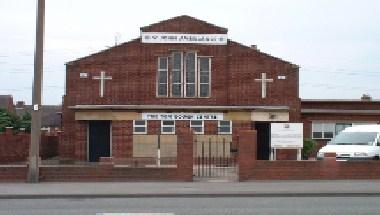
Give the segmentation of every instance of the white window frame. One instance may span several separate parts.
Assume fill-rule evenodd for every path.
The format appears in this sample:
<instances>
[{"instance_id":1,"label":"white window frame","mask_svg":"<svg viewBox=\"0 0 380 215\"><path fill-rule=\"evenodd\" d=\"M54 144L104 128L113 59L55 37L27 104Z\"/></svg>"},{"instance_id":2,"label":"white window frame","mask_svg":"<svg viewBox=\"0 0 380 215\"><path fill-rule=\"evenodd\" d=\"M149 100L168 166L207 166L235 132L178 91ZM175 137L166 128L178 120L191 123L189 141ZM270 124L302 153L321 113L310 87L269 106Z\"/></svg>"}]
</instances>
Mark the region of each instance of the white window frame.
<instances>
[{"instance_id":1,"label":"white window frame","mask_svg":"<svg viewBox=\"0 0 380 215\"><path fill-rule=\"evenodd\" d=\"M175 134L175 129L176 131L175 127L176 123L175 122L177 121L173 120L161 120L161 134ZM173 131L171 132L166 132L162 131L164 130L163 128L165 127L173 127ZM163 122L165 121L172 121L173 123L173 125L164 125Z\"/></svg>"},{"instance_id":2,"label":"white window frame","mask_svg":"<svg viewBox=\"0 0 380 215\"><path fill-rule=\"evenodd\" d=\"M335 137L335 129L336 123L334 122L321 122L315 121L313 122L312 123L312 128L311 135L312 139L317 139L326 140L331 139ZM313 136L315 128L314 130L315 123L316 124L320 124L322 125L321 134L322 132L322 136L321 138L317 138ZM334 130L330 131L325 131L325 125L328 124L333 124L334 126ZM333 136L331 138L327 137L325 137L325 132L332 132L333 134Z\"/></svg>"},{"instance_id":3,"label":"white window frame","mask_svg":"<svg viewBox=\"0 0 380 215\"><path fill-rule=\"evenodd\" d=\"M194 98L198 96L198 59L197 52L194 51L184 52L184 67L183 72L184 88L183 86L184 92L184 97L187 98ZM187 54L189 54L192 53L194 54L194 77L194 83L190 83L190 84L194 84L194 96L188 96L186 91L187 87L188 84L186 80L187 78Z\"/></svg>"},{"instance_id":4,"label":"white window frame","mask_svg":"<svg viewBox=\"0 0 380 215\"><path fill-rule=\"evenodd\" d=\"M218 123L218 134L232 134L232 121L230 120L219 120ZM221 125L220 122L223 121L229 121L229 123L230 131L228 132L221 132L220 129ZM224 125L223 127L225 127Z\"/></svg>"},{"instance_id":5,"label":"white window frame","mask_svg":"<svg viewBox=\"0 0 380 215\"><path fill-rule=\"evenodd\" d=\"M156 97L168 97L169 87L170 89L169 80L169 58L167 57L158 57L157 64L157 69L156 92ZM160 76L160 71L161 73L162 71L166 71L166 95L159 95ZM161 69L160 66L160 60L161 58L165 58L166 60L166 69Z\"/></svg>"},{"instance_id":6,"label":"white window frame","mask_svg":"<svg viewBox=\"0 0 380 215\"><path fill-rule=\"evenodd\" d=\"M338 124L351 124L351 128L352 127L357 125L376 124L376 122L372 122L368 121L369 122L357 121L336 121L332 122L326 121L312 121L311 138L313 139L328 140L333 138L337 135L336 130L337 123ZM325 137L325 125L327 124L333 124L334 126L333 136L334 137L330 138ZM314 128L314 124L317 124L315 123L323 125L322 126L322 137L320 138L315 138L313 134L315 129ZM330 132L332 131L327 131Z\"/></svg>"},{"instance_id":7,"label":"white window frame","mask_svg":"<svg viewBox=\"0 0 380 215\"><path fill-rule=\"evenodd\" d=\"M147 134L147 120L133 120L133 134ZM135 129L136 127L143 128L145 128L145 132L136 132ZM143 125L136 125L135 122L137 121L143 121L146 123Z\"/></svg>"},{"instance_id":8,"label":"white window frame","mask_svg":"<svg viewBox=\"0 0 380 215\"><path fill-rule=\"evenodd\" d=\"M197 97L200 98L210 98L212 94L211 93L211 81L212 83L211 76L212 78L211 71L212 59L211 57L199 56L197 60L198 64L198 84L197 82L198 88L197 92L198 91ZM204 97L202 96L201 95L201 70L200 66L201 58L205 58L209 59L209 71L208 69L209 75L209 81L208 83L209 87L208 92L209 90L209 95Z\"/></svg>"},{"instance_id":9,"label":"white window frame","mask_svg":"<svg viewBox=\"0 0 380 215\"><path fill-rule=\"evenodd\" d=\"M190 129L200 127L203 129L202 130L201 132L198 132L194 130L193 129L194 133L195 134L204 134L204 121L202 120L190 120ZM193 125L193 122L201 122L201 125L200 126L198 125Z\"/></svg>"},{"instance_id":10,"label":"white window frame","mask_svg":"<svg viewBox=\"0 0 380 215\"><path fill-rule=\"evenodd\" d=\"M173 51L171 55L171 60L170 65L171 63L170 80L170 85L169 83L170 89L170 97L175 98L183 98L184 96L184 52L177 51ZM180 81L180 83L175 83L173 82L174 64L174 54L177 54L175 53L179 53L181 57L181 61L180 70L179 72L181 76ZM178 96L174 96L173 93L173 86L176 85L180 85L180 95Z\"/></svg>"}]
</instances>

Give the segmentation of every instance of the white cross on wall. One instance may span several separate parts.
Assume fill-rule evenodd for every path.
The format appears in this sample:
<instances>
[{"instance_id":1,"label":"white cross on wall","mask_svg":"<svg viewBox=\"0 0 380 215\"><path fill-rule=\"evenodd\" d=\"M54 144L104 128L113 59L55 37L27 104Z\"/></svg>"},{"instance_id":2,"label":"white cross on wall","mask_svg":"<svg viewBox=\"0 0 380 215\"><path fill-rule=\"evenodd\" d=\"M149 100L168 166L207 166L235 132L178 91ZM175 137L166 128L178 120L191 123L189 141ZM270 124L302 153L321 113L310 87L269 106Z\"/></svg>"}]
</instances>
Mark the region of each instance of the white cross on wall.
<instances>
[{"instance_id":1,"label":"white cross on wall","mask_svg":"<svg viewBox=\"0 0 380 215\"><path fill-rule=\"evenodd\" d=\"M102 97L103 99L104 94L105 84L105 80L112 80L112 76L106 76L104 71L101 71L100 76L93 76L93 79L96 80L100 80L100 97Z\"/></svg>"},{"instance_id":2,"label":"white cross on wall","mask_svg":"<svg viewBox=\"0 0 380 215\"><path fill-rule=\"evenodd\" d=\"M261 73L261 79L255 79L255 82L261 82L262 88L262 98L266 98L266 93L267 83L273 82L273 79L267 79L266 77L266 73Z\"/></svg>"}]
</instances>

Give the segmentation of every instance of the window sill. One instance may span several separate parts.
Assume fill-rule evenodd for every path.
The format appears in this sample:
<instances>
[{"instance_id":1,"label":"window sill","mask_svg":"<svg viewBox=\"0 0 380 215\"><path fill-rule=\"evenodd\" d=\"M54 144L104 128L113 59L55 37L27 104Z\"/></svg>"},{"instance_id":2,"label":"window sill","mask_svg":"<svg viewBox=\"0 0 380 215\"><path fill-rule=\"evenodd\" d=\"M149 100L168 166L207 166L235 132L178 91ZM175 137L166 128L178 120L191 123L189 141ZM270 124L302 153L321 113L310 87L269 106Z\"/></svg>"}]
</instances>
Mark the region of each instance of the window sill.
<instances>
[{"instance_id":1,"label":"window sill","mask_svg":"<svg viewBox=\"0 0 380 215\"><path fill-rule=\"evenodd\" d=\"M157 99L209 99L213 97L170 97L160 96L156 96Z\"/></svg>"},{"instance_id":2,"label":"window sill","mask_svg":"<svg viewBox=\"0 0 380 215\"><path fill-rule=\"evenodd\" d=\"M232 132L218 132L218 134L232 134Z\"/></svg>"}]
</instances>

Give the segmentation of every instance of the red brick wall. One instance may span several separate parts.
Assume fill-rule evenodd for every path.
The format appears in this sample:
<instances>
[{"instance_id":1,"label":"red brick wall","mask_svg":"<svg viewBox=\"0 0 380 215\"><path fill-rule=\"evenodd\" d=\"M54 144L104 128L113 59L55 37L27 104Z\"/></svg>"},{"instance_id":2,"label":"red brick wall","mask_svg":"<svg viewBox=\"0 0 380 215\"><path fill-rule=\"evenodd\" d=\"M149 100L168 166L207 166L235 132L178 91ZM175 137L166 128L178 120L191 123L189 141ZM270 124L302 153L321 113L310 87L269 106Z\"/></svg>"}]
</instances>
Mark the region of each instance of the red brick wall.
<instances>
[{"instance_id":1,"label":"red brick wall","mask_svg":"<svg viewBox=\"0 0 380 215\"><path fill-rule=\"evenodd\" d=\"M253 169L255 166L256 161L257 145L257 134L256 130L240 130L238 135L239 143L238 163L239 165L239 181L242 181L250 179Z\"/></svg>"},{"instance_id":2,"label":"red brick wall","mask_svg":"<svg viewBox=\"0 0 380 215\"><path fill-rule=\"evenodd\" d=\"M179 176L177 168L125 168L109 166L103 166L99 166L65 167L40 167L40 180L43 181L179 181L182 176Z\"/></svg>"},{"instance_id":3,"label":"red brick wall","mask_svg":"<svg viewBox=\"0 0 380 215\"><path fill-rule=\"evenodd\" d=\"M0 163L21 162L25 162L29 154L30 134L26 133L19 133L14 135L11 131L7 133L0 133ZM40 155L42 159L47 159L45 158L53 157L58 155L58 145L59 139L58 135L50 135L42 134L41 136Z\"/></svg>"},{"instance_id":4,"label":"red brick wall","mask_svg":"<svg viewBox=\"0 0 380 215\"><path fill-rule=\"evenodd\" d=\"M25 166L0 166L0 182L25 182L27 178L27 167Z\"/></svg>"},{"instance_id":5,"label":"red brick wall","mask_svg":"<svg viewBox=\"0 0 380 215\"><path fill-rule=\"evenodd\" d=\"M62 144L60 148L60 157L67 158L83 159L81 143L82 139L79 135L83 135L81 128L78 129L81 134L77 134L77 127L74 118L74 111L68 108L70 106L84 104L143 105L265 105L277 106L290 106L290 118L292 122L300 122L300 104L298 88L298 68L290 63L232 41L228 41L228 45L223 46L213 45L181 44L142 44L139 38L131 41L66 64L66 92L63 103L63 125L64 135ZM198 56L212 56L211 87L211 98L156 98L157 56L169 56L172 50L190 51L197 50ZM225 28L219 28L202 21L195 20L190 17L179 17L143 28L148 31L179 31L204 33L227 32ZM254 82L254 78L260 78L262 72L266 72L268 78L273 78L275 83L268 83L267 99L261 99L261 83ZM92 76L98 76L102 70L106 71L106 75L112 76L112 80L106 81L104 98L99 98L99 80L92 80ZM215 122L206 122L205 128L206 134L213 133L216 128ZM153 122L148 122L148 134L152 134L158 125ZM88 72L88 79L80 79L79 72ZM278 75L285 75L287 80L277 80Z\"/></svg>"},{"instance_id":6,"label":"red brick wall","mask_svg":"<svg viewBox=\"0 0 380 215\"><path fill-rule=\"evenodd\" d=\"M148 168L114 167L111 162L103 165L91 166L74 166L70 167L66 166L50 167L40 167L40 177L41 181L193 181L193 134L179 122L177 129L178 134L177 159L177 168ZM123 123L112 126L122 127ZM120 154L125 152L116 152ZM2 169L0 167L0 174Z\"/></svg>"},{"instance_id":7,"label":"red brick wall","mask_svg":"<svg viewBox=\"0 0 380 215\"><path fill-rule=\"evenodd\" d=\"M380 179L380 161L360 161L338 162L333 159L332 160L314 161L257 161L249 179L250 180L323 180L358 179Z\"/></svg>"},{"instance_id":8,"label":"red brick wall","mask_svg":"<svg viewBox=\"0 0 380 215\"><path fill-rule=\"evenodd\" d=\"M193 149L194 137L193 133L186 128L187 127L181 127L183 128L179 128L177 139L178 137L177 154L177 163L178 179L186 181L192 181L193 179Z\"/></svg>"},{"instance_id":9,"label":"red brick wall","mask_svg":"<svg viewBox=\"0 0 380 215\"><path fill-rule=\"evenodd\" d=\"M133 153L133 121L113 121L112 124L112 156L116 158L131 158Z\"/></svg>"}]
</instances>

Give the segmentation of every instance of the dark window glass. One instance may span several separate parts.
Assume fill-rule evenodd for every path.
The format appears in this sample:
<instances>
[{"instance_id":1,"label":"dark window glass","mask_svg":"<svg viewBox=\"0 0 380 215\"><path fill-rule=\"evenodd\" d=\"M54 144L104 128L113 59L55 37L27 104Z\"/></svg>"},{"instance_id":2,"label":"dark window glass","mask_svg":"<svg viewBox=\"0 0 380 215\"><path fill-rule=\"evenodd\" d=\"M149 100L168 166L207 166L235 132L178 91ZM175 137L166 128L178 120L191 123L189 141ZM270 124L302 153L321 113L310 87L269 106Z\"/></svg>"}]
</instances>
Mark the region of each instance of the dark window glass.
<instances>
[{"instance_id":1,"label":"dark window glass","mask_svg":"<svg viewBox=\"0 0 380 215\"><path fill-rule=\"evenodd\" d=\"M167 93L167 85L165 84L160 84L158 87L158 95L165 95L166 97Z\"/></svg>"},{"instance_id":2,"label":"dark window glass","mask_svg":"<svg viewBox=\"0 0 380 215\"><path fill-rule=\"evenodd\" d=\"M209 97L209 85L207 84L201 84L200 87L200 97Z\"/></svg>"},{"instance_id":3,"label":"dark window glass","mask_svg":"<svg viewBox=\"0 0 380 215\"><path fill-rule=\"evenodd\" d=\"M172 79L173 83L181 83L181 71L173 71L172 75L173 74L172 78L173 77Z\"/></svg>"},{"instance_id":4,"label":"dark window glass","mask_svg":"<svg viewBox=\"0 0 380 215\"><path fill-rule=\"evenodd\" d=\"M230 133L231 131L230 127L220 127L219 130L219 132Z\"/></svg>"},{"instance_id":5,"label":"dark window glass","mask_svg":"<svg viewBox=\"0 0 380 215\"><path fill-rule=\"evenodd\" d=\"M162 130L162 132L169 133L169 132L173 132L174 130L174 128L172 127L163 127Z\"/></svg>"},{"instance_id":6,"label":"dark window glass","mask_svg":"<svg viewBox=\"0 0 380 215\"><path fill-rule=\"evenodd\" d=\"M181 69L182 65L181 67L182 62L181 64L182 58L182 54L178 52L174 52L176 53L173 53L173 69L177 70L181 70L182 68Z\"/></svg>"},{"instance_id":7,"label":"dark window glass","mask_svg":"<svg viewBox=\"0 0 380 215\"><path fill-rule=\"evenodd\" d=\"M199 90L200 88L199 96L202 97L209 97L210 95L210 62L211 62L210 58L202 57L200 58L199 59L199 65L200 69L199 76L200 74L199 81Z\"/></svg>"},{"instance_id":8,"label":"dark window glass","mask_svg":"<svg viewBox=\"0 0 380 215\"><path fill-rule=\"evenodd\" d=\"M145 120L136 120L135 123L135 125L138 125L145 126L146 122Z\"/></svg>"},{"instance_id":9,"label":"dark window glass","mask_svg":"<svg viewBox=\"0 0 380 215\"><path fill-rule=\"evenodd\" d=\"M210 59L208 58L203 58L205 57L201 58L200 59L200 69L201 73L203 71L209 71Z\"/></svg>"},{"instance_id":10,"label":"dark window glass","mask_svg":"<svg viewBox=\"0 0 380 215\"><path fill-rule=\"evenodd\" d=\"M167 58L162 57L158 59L160 60L159 65L160 63L159 69L165 69L166 71L167 67Z\"/></svg>"},{"instance_id":11,"label":"dark window glass","mask_svg":"<svg viewBox=\"0 0 380 215\"><path fill-rule=\"evenodd\" d=\"M230 121L220 121L220 126L228 126L229 128L230 124Z\"/></svg>"},{"instance_id":12,"label":"dark window glass","mask_svg":"<svg viewBox=\"0 0 380 215\"><path fill-rule=\"evenodd\" d=\"M195 95L195 84L187 84L186 87L186 91L187 97L194 97Z\"/></svg>"},{"instance_id":13,"label":"dark window glass","mask_svg":"<svg viewBox=\"0 0 380 215\"><path fill-rule=\"evenodd\" d=\"M138 132L141 133L146 132L146 128L144 127L135 127L134 130L134 132Z\"/></svg>"},{"instance_id":14,"label":"dark window glass","mask_svg":"<svg viewBox=\"0 0 380 215\"><path fill-rule=\"evenodd\" d=\"M173 84L172 87L172 96L176 97L180 97L181 95L181 85L179 84Z\"/></svg>"},{"instance_id":15,"label":"dark window glass","mask_svg":"<svg viewBox=\"0 0 380 215\"><path fill-rule=\"evenodd\" d=\"M202 126L202 121L191 121L191 125L194 126Z\"/></svg>"},{"instance_id":16,"label":"dark window glass","mask_svg":"<svg viewBox=\"0 0 380 215\"><path fill-rule=\"evenodd\" d=\"M159 71L159 83L163 83L161 84L165 83L166 85L167 81L167 71Z\"/></svg>"},{"instance_id":17,"label":"dark window glass","mask_svg":"<svg viewBox=\"0 0 380 215\"><path fill-rule=\"evenodd\" d=\"M163 125L169 126L173 126L174 125L174 121L163 121Z\"/></svg>"},{"instance_id":18,"label":"dark window glass","mask_svg":"<svg viewBox=\"0 0 380 215\"><path fill-rule=\"evenodd\" d=\"M334 132L324 132L324 138L329 139L330 139L334 137Z\"/></svg>"},{"instance_id":19,"label":"dark window glass","mask_svg":"<svg viewBox=\"0 0 380 215\"><path fill-rule=\"evenodd\" d=\"M167 96L167 86L168 82L167 78L168 72L167 66L168 62L168 58L166 57L159 57L158 64L159 64L158 67L157 75L158 73L157 82L157 95L160 96Z\"/></svg>"},{"instance_id":20,"label":"dark window glass","mask_svg":"<svg viewBox=\"0 0 380 215\"><path fill-rule=\"evenodd\" d=\"M322 138L322 132L313 132L313 138Z\"/></svg>"}]
</instances>

